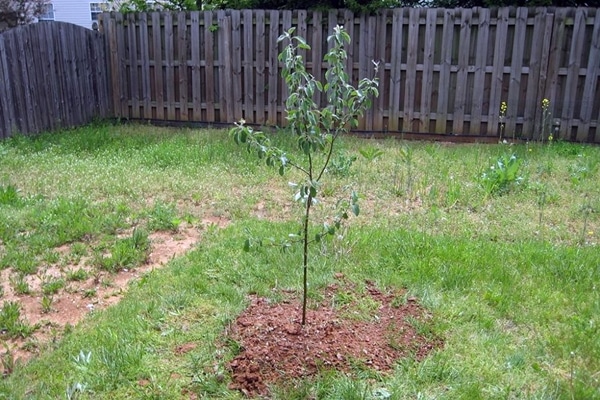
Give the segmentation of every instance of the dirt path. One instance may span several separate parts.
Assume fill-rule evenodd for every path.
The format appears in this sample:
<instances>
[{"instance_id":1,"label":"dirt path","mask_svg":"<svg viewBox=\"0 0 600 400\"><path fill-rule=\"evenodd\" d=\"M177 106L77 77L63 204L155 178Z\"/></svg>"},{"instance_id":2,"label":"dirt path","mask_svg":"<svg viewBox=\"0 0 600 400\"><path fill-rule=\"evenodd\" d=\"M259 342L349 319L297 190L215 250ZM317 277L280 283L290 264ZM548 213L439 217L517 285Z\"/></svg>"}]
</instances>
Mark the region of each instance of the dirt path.
<instances>
[{"instance_id":1,"label":"dirt path","mask_svg":"<svg viewBox=\"0 0 600 400\"><path fill-rule=\"evenodd\" d=\"M160 268L176 257L192 249L200 240L203 227L213 225L224 227L229 221L218 218L203 220L200 227L190 226L180 228L177 232L155 232L149 235L151 249L145 264L130 270L125 269L115 273L95 270L87 264L89 257L83 257L75 264L60 267L55 265L44 268L36 274L23 278L29 289L29 294L19 294L15 292L14 273L10 268L0 271L0 285L3 289L2 306L8 302L17 302L20 306L20 319L29 326L39 326L33 334L25 338L8 339L4 341L4 348L0 350L0 357L9 363L15 361L25 361L37 355L44 344L60 336L68 325L74 326L92 311L104 309L119 302L126 292L130 282L155 269ZM43 296L42 285L52 279L63 279L66 285L56 293L49 296ZM87 278L82 280L66 280L65 272L79 269L86 270ZM61 255L68 254L71 250L69 244L55 249ZM0 364L0 372L5 373L6 363ZM52 298L50 304L44 304L44 297Z\"/></svg>"}]
</instances>

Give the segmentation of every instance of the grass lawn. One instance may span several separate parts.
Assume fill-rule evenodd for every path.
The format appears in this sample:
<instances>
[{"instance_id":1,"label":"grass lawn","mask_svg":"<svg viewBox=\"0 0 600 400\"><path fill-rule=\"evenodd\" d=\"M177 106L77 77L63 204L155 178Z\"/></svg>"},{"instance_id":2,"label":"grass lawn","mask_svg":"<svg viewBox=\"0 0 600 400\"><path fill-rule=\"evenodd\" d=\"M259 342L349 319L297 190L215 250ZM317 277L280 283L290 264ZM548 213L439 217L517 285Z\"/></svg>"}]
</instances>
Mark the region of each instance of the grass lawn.
<instances>
[{"instance_id":1,"label":"grass lawn","mask_svg":"<svg viewBox=\"0 0 600 400\"><path fill-rule=\"evenodd\" d=\"M33 340L38 326L30 324L17 303L0 298L0 338L7 343L2 362L6 377L0 381L0 399L196 399L236 399L244 396L228 389L227 363L241 349L223 333L247 305L249 293L280 300L282 290L301 293L301 249L292 246L287 252L265 246L242 251L247 237L281 239L298 230L302 209L294 203L289 182L299 178L292 172L282 177L231 141L226 131L170 129L149 126L100 124L33 138L17 137L0 143L0 270L10 279L2 287L25 295L33 276L41 277L41 306L51 313L52 302L81 277L139 267L148 255L148 237L158 230L178 234L184 225L200 231L199 243L190 251L135 281L117 306L92 312L78 325L56 328L47 342ZM471 145L344 138L330 168L315 221L328 216L338 197L353 188L360 193L361 215L350 220L340 235L321 242L311 250L310 295L314 303L339 272L361 288L369 279L383 291L404 288L433 314L433 323L418 328L443 339L445 345L422 361L400 359L392 374L381 374L358 366L351 375L329 371L272 391L273 399L600 399L600 147L566 143ZM16 338L22 350L40 353L25 364L11 358ZM293 139L279 134L273 140L293 148ZM201 222L215 219L228 222L225 228ZM86 268L68 269L76 260ZM53 268L59 275L43 275ZM71 290L71 295L91 295Z\"/></svg>"}]
</instances>

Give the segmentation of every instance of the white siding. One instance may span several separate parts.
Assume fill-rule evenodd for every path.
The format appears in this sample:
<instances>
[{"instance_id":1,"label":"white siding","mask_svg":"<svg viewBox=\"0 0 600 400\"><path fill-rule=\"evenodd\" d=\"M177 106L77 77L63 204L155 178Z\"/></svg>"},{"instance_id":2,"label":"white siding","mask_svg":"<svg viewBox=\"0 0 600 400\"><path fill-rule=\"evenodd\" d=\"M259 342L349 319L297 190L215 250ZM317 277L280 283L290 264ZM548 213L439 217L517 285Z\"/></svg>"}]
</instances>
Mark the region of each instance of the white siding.
<instances>
[{"instance_id":1,"label":"white siding","mask_svg":"<svg viewBox=\"0 0 600 400\"><path fill-rule=\"evenodd\" d=\"M54 12L55 20L73 23L91 29L92 27L92 22L90 8L90 3L94 2L98 3L103 1L102 0L90 1L66 0L52 0L54 7Z\"/></svg>"}]
</instances>

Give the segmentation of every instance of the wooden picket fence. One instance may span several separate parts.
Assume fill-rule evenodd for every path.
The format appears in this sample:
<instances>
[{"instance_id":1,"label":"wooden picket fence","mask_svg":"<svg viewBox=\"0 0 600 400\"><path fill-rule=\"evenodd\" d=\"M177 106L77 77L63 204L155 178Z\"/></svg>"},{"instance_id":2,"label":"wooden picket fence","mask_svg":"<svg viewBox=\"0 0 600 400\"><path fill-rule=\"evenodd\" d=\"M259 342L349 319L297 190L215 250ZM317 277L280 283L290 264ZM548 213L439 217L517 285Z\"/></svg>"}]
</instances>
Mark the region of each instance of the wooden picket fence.
<instances>
[{"instance_id":1,"label":"wooden picket fence","mask_svg":"<svg viewBox=\"0 0 600 400\"><path fill-rule=\"evenodd\" d=\"M276 59L283 46L276 41L281 33L292 27L311 44L311 50L303 52L309 72L323 79L327 64L321 60L328 47L327 38L337 24L345 26L353 40L348 52L347 68L353 82L374 75L372 61L379 62L380 95L360 123L359 130L372 134L429 135L445 138L496 139L500 136L531 138L552 135L565 139L600 143L600 11L590 8L408 9L387 9L374 16L357 16L347 10L303 11L228 10L182 13L101 14L101 33L60 22L32 24L0 34L0 139L18 132L31 133L84 124L93 119L105 117L187 123L230 124L242 118L256 125L286 125L285 102L288 92L281 78L281 64ZM500 114L501 102L507 102L506 114ZM549 99L548 110L542 110L542 99ZM317 95L317 101L324 105L325 96Z\"/></svg>"},{"instance_id":2,"label":"wooden picket fence","mask_svg":"<svg viewBox=\"0 0 600 400\"><path fill-rule=\"evenodd\" d=\"M379 62L380 95L362 120L358 130L376 133L431 133L441 135L497 136L534 138L552 133L566 139L600 143L600 11L591 8L409 9L386 9L374 16L357 16L346 10L316 11L298 11L230 10L183 13L102 14L101 30L106 36L110 67L113 111L118 118L217 123L231 123L242 118L253 124L286 125L284 106L287 93L280 76L281 66L276 57L283 47L276 40L281 33L293 26L297 34L306 38L312 49L303 53L310 73L322 78L327 67L322 58L328 47L327 38L338 24L343 25L354 39L348 50L348 71L353 81L373 75L372 60ZM544 114L542 99L548 99L550 105ZM505 115L500 114L501 102L508 104ZM326 96L317 97L322 104Z\"/></svg>"},{"instance_id":3,"label":"wooden picket fence","mask_svg":"<svg viewBox=\"0 0 600 400\"><path fill-rule=\"evenodd\" d=\"M29 134L85 124L96 118L105 118L112 115L112 106L110 102L104 38L101 34L72 24L57 22L48 23L44 22L15 28L0 34L0 139L9 137L17 133Z\"/></svg>"}]
</instances>

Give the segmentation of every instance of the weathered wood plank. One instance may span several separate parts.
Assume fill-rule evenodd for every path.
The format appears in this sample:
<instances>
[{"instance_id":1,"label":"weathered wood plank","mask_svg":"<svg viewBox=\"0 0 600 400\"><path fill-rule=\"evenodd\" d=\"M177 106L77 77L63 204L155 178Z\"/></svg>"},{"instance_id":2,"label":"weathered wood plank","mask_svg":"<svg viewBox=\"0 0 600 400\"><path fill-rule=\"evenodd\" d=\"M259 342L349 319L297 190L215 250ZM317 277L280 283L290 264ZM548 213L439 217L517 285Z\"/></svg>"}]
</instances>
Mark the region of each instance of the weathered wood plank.
<instances>
[{"instance_id":1,"label":"weathered wood plank","mask_svg":"<svg viewBox=\"0 0 600 400\"><path fill-rule=\"evenodd\" d=\"M266 39L265 28L265 14L264 10L256 10L255 17L255 31L256 35L255 42L256 46L255 57L256 58L255 65L256 83L255 88L256 92L255 96L256 118L256 124L264 124L265 120L265 100L266 82L265 77L266 73L265 60L266 55L265 44Z\"/></svg>"},{"instance_id":2,"label":"weathered wood plank","mask_svg":"<svg viewBox=\"0 0 600 400\"><path fill-rule=\"evenodd\" d=\"M238 9L231 12L231 28L232 50L230 55L231 59L233 86L233 104L234 116L235 122L243 118L243 101L242 82L243 78L242 73L242 46L241 13Z\"/></svg>"},{"instance_id":3,"label":"weathered wood plank","mask_svg":"<svg viewBox=\"0 0 600 400\"><path fill-rule=\"evenodd\" d=\"M279 66L278 57L279 47L277 43L277 40L280 34L279 27L279 12L272 10L269 13L269 41L268 64L268 109L267 124L272 125L277 125L282 123L281 119L278 116L278 102L280 98L278 94L278 89L280 84L279 73Z\"/></svg>"},{"instance_id":4,"label":"weathered wood plank","mask_svg":"<svg viewBox=\"0 0 600 400\"><path fill-rule=\"evenodd\" d=\"M490 12L489 8L477 8L478 20L476 44L475 67L473 87L473 95L471 111L470 129L470 133L476 135L483 134L482 123L486 69L489 36Z\"/></svg>"},{"instance_id":5,"label":"weathered wood plank","mask_svg":"<svg viewBox=\"0 0 600 400\"><path fill-rule=\"evenodd\" d=\"M215 35L214 30L224 29L218 23L213 27L213 12L203 12L204 22L204 35L205 39L204 48L205 70L205 88L206 114L206 118L208 121L215 122L215 53ZM231 82L230 77L226 78Z\"/></svg>"},{"instance_id":6,"label":"weathered wood plank","mask_svg":"<svg viewBox=\"0 0 600 400\"><path fill-rule=\"evenodd\" d=\"M594 107L594 93L598 83L598 78L600 75L600 10L596 10L592 35L592 40L590 50L588 56L588 62L585 71L585 79L584 88L581 101L580 124L578 131L577 139L582 141L587 140L590 130L591 120ZM600 114L596 123L596 138L600 140Z\"/></svg>"},{"instance_id":7,"label":"weathered wood plank","mask_svg":"<svg viewBox=\"0 0 600 400\"><path fill-rule=\"evenodd\" d=\"M136 35L136 13L129 13L127 16L127 35L128 39L127 43L129 74L129 88L131 95L131 106L130 117L136 119L141 118L140 111L140 99L138 69L138 62L137 51L138 43Z\"/></svg>"},{"instance_id":8,"label":"weathered wood plank","mask_svg":"<svg viewBox=\"0 0 600 400\"><path fill-rule=\"evenodd\" d=\"M177 39L178 45L178 70L177 68L179 83L178 81L179 89L179 100L178 98L180 116L180 120L184 121L188 121L190 118L189 114L188 93L189 88L188 83L188 58L187 51L188 47L187 30L187 21L185 12L179 12L177 15Z\"/></svg>"},{"instance_id":9,"label":"weathered wood plank","mask_svg":"<svg viewBox=\"0 0 600 400\"><path fill-rule=\"evenodd\" d=\"M552 37L552 33L554 22L554 14L546 14L544 19L543 36L543 40L540 46L540 59L539 78L537 82L532 82L532 84L536 86L537 92L537 102L541 104L541 101L545 98L547 85ZM541 131L542 117L543 112L541 107L536 107L534 116L535 126L533 130L533 139L538 139ZM554 107L554 103L551 100L550 107Z\"/></svg>"},{"instance_id":10,"label":"weathered wood plank","mask_svg":"<svg viewBox=\"0 0 600 400\"><path fill-rule=\"evenodd\" d=\"M557 97L557 91L559 84L559 71L561 63L562 48L565 40L566 21L568 9L558 8L555 12L553 20L552 37L548 54L548 62L546 82L544 93L544 98L548 99L552 107L556 110L555 103L560 100ZM559 129L559 136L564 139L564 134L567 133ZM561 116L554 115L555 119Z\"/></svg>"},{"instance_id":11,"label":"weathered wood plank","mask_svg":"<svg viewBox=\"0 0 600 400\"><path fill-rule=\"evenodd\" d=\"M255 76L254 71L254 50L253 15L252 10L242 10L243 20L243 76L244 82L243 89L244 93L243 97L244 119L250 123L256 123L256 119L254 111L255 102L254 81Z\"/></svg>"},{"instance_id":12,"label":"weathered wood plank","mask_svg":"<svg viewBox=\"0 0 600 400\"><path fill-rule=\"evenodd\" d=\"M405 132L413 132L414 107L416 87L416 70L419 47L419 9L415 8L411 8L409 14L408 40L405 82L404 112L403 125L402 130Z\"/></svg>"},{"instance_id":13,"label":"weathered wood plank","mask_svg":"<svg viewBox=\"0 0 600 400\"><path fill-rule=\"evenodd\" d=\"M375 40L375 33L373 19L366 14L360 16L360 31L359 52L358 57L359 61L358 80L360 80L368 77L369 71L370 61L373 57L373 52ZM359 120L358 129L369 131L373 129L373 109L371 107L366 110L364 117Z\"/></svg>"},{"instance_id":14,"label":"weathered wood plank","mask_svg":"<svg viewBox=\"0 0 600 400\"><path fill-rule=\"evenodd\" d=\"M0 116L0 140L12 136L15 130L15 122L14 107L10 75L7 56L8 50L5 41L5 36L0 34Z\"/></svg>"},{"instance_id":15,"label":"weathered wood plank","mask_svg":"<svg viewBox=\"0 0 600 400\"><path fill-rule=\"evenodd\" d=\"M287 86L282 80L281 93L281 98L279 101L279 107L281 111L282 115L282 121L284 125L286 124L287 116L284 110L285 110L286 103L289 96L289 91ZM282 31L288 31L292 26L292 12L289 10L284 10L281 14L282 27ZM283 50L283 47L280 49Z\"/></svg>"},{"instance_id":16,"label":"weathered wood plank","mask_svg":"<svg viewBox=\"0 0 600 400\"><path fill-rule=\"evenodd\" d=\"M509 80L506 120L505 129L506 135L515 138L517 117L519 117L521 84L523 73L522 67L523 61L527 23L528 9L524 7L518 7L516 13L514 33L514 39L512 49L510 80Z\"/></svg>"},{"instance_id":17,"label":"weathered wood plank","mask_svg":"<svg viewBox=\"0 0 600 400\"><path fill-rule=\"evenodd\" d=\"M573 32L568 60L567 75L563 101L564 103L561 116L561 131L569 132L567 138L581 140L580 137L587 137L587 132L581 135L579 129L576 137L571 137L572 127L577 125L577 121L574 120L576 98L582 94L578 92L578 83L580 75L580 67L586 26L587 8L576 8L573 26Z\"/></svg>"},{"instance_id":18,"label":"weathered wood plank","mask_svg":"<svg viewBox=\"0 0 600 400\"><path fill-rule=\"evenodd\" d=\"M386 68L386 46L388 42L387 37L387 17L384 15L389 13L389 10L382 10L383 18L377 18L375 22L376 24L376 38L375 55L373 61L377 66L377 73L372 70L370 78L376 77L378 80L378 89L380 93L378 98L373 99L373 130L380 131L388 130L388 123L385 117L387 101L386 96L388 83L385 78ZM375 67L373 64L371 68Z\"/></svg>"},{"instance_id":19,"label":"weathered wood plank","mask_svg":"<svg viewBox=\"0 0 600 400\"><path fill-rule=\"evenodd\" d=\"M164 76L163 43L163 38L165 34L161 26L161 14L157 12L152 12L152 29L153 51L154 77L153 83L155 94L154 103L155 101L155 107L156 119L161 120L165 119L165 88L163 74Z\"/></svg>"},{"instance_id":20,"label":"weathered wood plank","mask_svg":"<svg viewBox=\"0 0 600 400\"><path fill-rule=\"evenodd\" d=\"M219 29L217 37L218 39L219 79L219 122L237 122L241 117L241 106L237 101L235 96L236 82L230 78L234 75L233 70L234 66L232 58L232 44L235 40L232 36L232 17L227 17L224 11L219 10L217 13L218 25L223 29Z\"/></svg>"},{"instance_id":21,"label":"weathered wood plank","mask_svg":"<svg viewBox=\"0 0 600 400\"><path fill-rule=\"evenodd\" d=\"M139 38L140 44L139 48L140 54L141 89L141 102L143 109L141 113L145 119L153 119L153 114L151 104L152 97L150 79L150 64L149 47L148 28L149 30L148 21L148 13L140 13L139 20Z\"/></svg>"},{"instance_id":22,"label":"weathered wood plank","mask_svg":"<svg viewBox=\"0 0 600 400\"><path fill-rule=\"evenodd\" d=\"M26 89L26 94L32 108L32 114L31 119L33 129L33 133L41 132L46 124L43 114L46 114L46 110L42 106L44 96L38 96L35 89L41 89L41 92L45 92L44 88L45 84L43 77L43 70L39 66L40 57L38 53L34 58L34 48L36 53L39 52L39 42L37 38L39 35L38 30L39 26L32 26L27 32L27 38L25 41L24 46L26 59L24 60L27 66L28 72L28 83ZM75 78L81 80L81 76ZM84 107L83 103L81 106ZM73 39L78 39L74 37Z\"/></svg>"},{"instance_id":23,"label":"weathered wood plank","mask_svg":"<svg viewBox=\"0 0 600 400\"><path fill-rule=\"evenodd\" d=\"M24 37L22 37L16 41L16 49L19 59L19 70L13 70L13 74L18 77L18 81L19 83L17 92L21 99L21 106L19 110L22 115L23 126L26 132L36 133L35 123L33 118L33 114L35 109L29 90L29 69L27 63L27 56L25 50L25 43L29 41L28 35L30 31L25 29L21 29Z\"/></svg>"},{"instance_id":24,"label":"weathered wood plank","mask_svg":"<svg viewBox=\"0 0 600 400\"><path fill-rule=\"evenodd\" d=\"M421 88L420 117L420 129L424 132L430 131L431 108L431 103L433 88L433 70L434 66L435 36L437 13L437 9L427 9L425 17L424 52L423 53L423 67Z\"/></svg>"},{"instance_id":25,"label":"weathered wood plank","mask_svg":"<svg viewBox=\"0 0 600 400\"><path fill-rule=\"evenodd\" d=\"M311 57L312 61L312 68L311 72L316 79L323 82L322 59L323 55L322 40L323 30L322 11L312 11L312 22L313 26L312 35L312 53ZM321 92L317 91L315 94L315 103L321 106L326 105L322 101Z\"/></svg>"},{"instance_id":26,"label":"weathered wood plank","mask_svg":"<svg viewBox=\"0 0 600 400\"><path fill-rule=\"evenodd\" d=\"M294 11L298 14L296 15L297 24L295 34L303 38L308 39L307 36L308 27L307 24L307 11L302 9ZM298 53L306 62L306 50L302 49L298 49Z\"/></svg>"},{"instance_id":27,"label":"weathered wood plank","mask_svg":"<svg viewBox=\"0 0 600 400\"><path fill-rule=\"evenodd\" d=\"M400 102L402 78L402 44L403 20L402 9L394 9L392 16L392 28L390 69L389 92L389 99L388 103L389 107L389 121L388 125L390 131L398 131L399 127L398 123L401 116L400 109Z\"/></svg>"},{"instance_id":28,"label":"weathered wood plank","mask_svg":"<svg viewBox=\"0 0 600 400\"><path fill-rule=\"evenodd\" d=\"M447 119L448 107L451 66L452 62L452 47L454 32L454 13L450 10L443 10L443 22L441 60L440 71L439 75L438 98L436 114L436 134L447 134Z\"/></svg>"},{"instance_id":29,"label":"weathered wood plank","mask_svg":"<svg viewBox=\"0 0 600 400\"><path fill-rule=\"evenodd\" d=\"M471 25L472 9L464 9L461 13L461 23L460 27L459 40L461 44L458 51L458 64L456 82L456 87L454 99L453 120L453 133L459 135L465 134L464 129L464 122L467 104L467 82L469 58L471 35Z\"/></svg>"},{"instance_id":30,"label":"weathered wood plank","mask_svg":"<svg viewBox=\"0 0 600 400\"><path fill-rule=\"evenodd\" d=\"M523 135L528 138L533 139L538 135L535 133L536 125L536 109L541 109L541 105L542 99L539 98L538 87L534 82L539 82L541 66L540 64L542 56L543 49L541 45L544 41L546 14L544 8L539 8L535 10L533 31L532 36L532 46L529 61L529 70L527 82L527 91L525 96L525 100L523 118Z\"/></svg>"},{"instance_id":31,"label":"weathered wood plank","mask_svg":"<svg viewBox=\"0 0 600 400\"><path fill-rule=\"evenodd\" d=\"M175 83L174 58L174 46L173 19L172 13L164 13L164 42L165 49L164 53L165 57L164 61L165 69L166 107L166 120L176 120L176 102L174 89L176 82Z\"/></svg>"},{"instance_id":32,"label":"weathered wood plank","mask_svg":"<svg viewBox=\"0 0 600 400\"><path fill-rule=\"evenodd\" d=\"M206 46L206 43L201 43L200 36L200 13L196 11L190 13L191 25L190 23L191 39L190 43L191 49L191 83L192 105L192 114L190 119L194 121L202 121L202 93L204 89L201 85L201 76L202 72L201 61L201 53L202 47Z\"/></svg>"},{"instance_id":33,"label":"weathered wood plank","mask_svg":"<svg viewBox=\"0 0 600 400\"><path fill-rule=\"evenodd\" d=\"M494 53L492 70L491 81L488 117L488 136L499 136L500 112L500 107L502 100L502 90L504 70L504 59L506 51L507 34L508 30L509 12L509 8L503 8L498 10L498 15L495 22L496 27L495 32Z\"/></svg>"}]
</instances>

